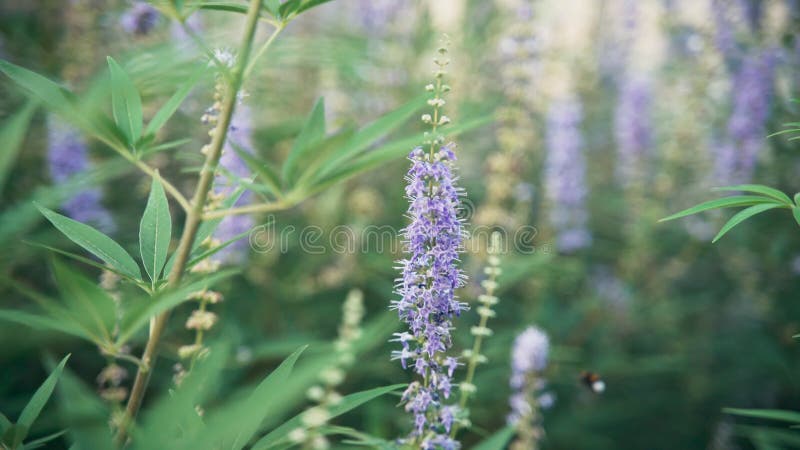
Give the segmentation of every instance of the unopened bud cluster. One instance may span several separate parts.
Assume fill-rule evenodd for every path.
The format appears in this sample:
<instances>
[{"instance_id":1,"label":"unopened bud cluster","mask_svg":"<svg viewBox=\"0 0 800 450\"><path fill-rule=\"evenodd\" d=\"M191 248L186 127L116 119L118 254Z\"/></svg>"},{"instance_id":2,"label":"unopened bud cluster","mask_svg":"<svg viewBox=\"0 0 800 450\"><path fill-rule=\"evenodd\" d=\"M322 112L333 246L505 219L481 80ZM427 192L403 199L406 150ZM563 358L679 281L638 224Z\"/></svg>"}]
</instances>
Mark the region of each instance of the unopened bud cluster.
<instances>
[{"instance_id":1,"label":"unopened bud cluster","mask_svg":"<svg viewBox=\"0 0 800 450\"><path fill-rule=\"evenodd\" d=\"M480 283L485 292L478 297L479 306L475 309L479 316L479 325L471 327L471 333L475 338L473 348L465 350L462 355L467 362L468 368L468 378L459 385L462 394L462 403L465 403L467 399L478 390L472 382L471 377L476 367L487 362L487 358L480 353L483 338L492 336L493 332L487 325L489 319L495 317L494 307L499 301L495 293L498 286L497 279L502 274L499 255L502 248L500 232L495 232L491 235L488 250L488 256L487 265L484 269L485 279Z\"/></svg>"},{"instance_id":2,"label":"unopened bud cluster","mask_svg":"<svg viewBox=\"0 0 800 450\"><path fill-rule=\"evenodd\" d=\"M302 416L302 427L290 432L289 437L292 442L299 444L303 444L304 448L315 450L323 450L330 447L330 443L324 435L319 432L319 428L325 425L330 418L329 408L341 402L342 397L335 389L345 380L346 370L355 362L355 355L352 344L362 336L361 323L365 312L363 304L363 294L360 290L354 289L349 292L342 307L342 319L339 329L339 335L334 344L335 356L334 362L319 374L319 383L308 389L306 397L317 404L306 410Z\"/></svg>"},{"instance_id":3,"label":"unopened bud cluster","mask_svg":"<svg viewBox=\"0 0 800 450\"><path fill-rule=\"evenodd\" d=\"M126 387L122 386L122 382L128 377L128 371L123 367L115 363L110 363L100 372L96 379L101 397L110 402L115 403L121 403L127 398L128 392Z\"/></svg>"}]
</instances>

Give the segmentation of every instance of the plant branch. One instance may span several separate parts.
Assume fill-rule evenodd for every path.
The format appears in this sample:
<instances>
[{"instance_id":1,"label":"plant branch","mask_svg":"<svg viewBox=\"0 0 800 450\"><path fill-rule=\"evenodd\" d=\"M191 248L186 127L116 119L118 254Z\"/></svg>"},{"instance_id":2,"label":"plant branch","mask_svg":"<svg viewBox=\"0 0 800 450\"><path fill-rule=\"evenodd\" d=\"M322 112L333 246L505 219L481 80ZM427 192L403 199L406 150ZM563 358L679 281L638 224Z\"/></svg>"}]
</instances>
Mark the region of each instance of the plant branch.
<instances>
[{"instance_id":1,"label":"plant branch","mask_svg":"<svg viewBox=\"0 0 800 450\"><path fill-rule=\"evenodd\" d=\"M175 262L169 275L167 286L174 289L182 279L199 226L203 219L203 210L214 178L214 174L220 158L244 76L263 0L251 0L248 12L237 66L234 70L230 86L226 93L221 113L210 146L191 205L177 251ZM168 310L152 319L149 337L141 359L142 367L138 370L127 405L124 417L120 424L116 439L118 445L123 446L127 439L127 429L135 418L144 397L155 360L159 342L168 320L170 311Z\"/></svg>"},{"instance_id":2,"label":"plant branch","mask_svg":"<svg viewBox=\"0 0 800 450\"><path fill-rule=\"evenodd\" d=\"M140 160L132 160L133 163L143 172L152 178L158 178L164 188L179 204L187 214L191 209L191 206L189 202L177 188L167 180L157 174L157 170Z\"/></svg>"},{"instance_id":3,"label":"plant branch","mask_svg":"<svg viewBox=\"0 0 800 450\"><path fill-rule=\"evenodd\" d=\"M269 203L263 203L225 209L216 210L207 212L203 215L203 220L210 220L229 216L256 213L273 212L287 209L294 205L294 202L280 201Z\"/></svg>"},{"instance_id":4,"label":"plant branch","mask_svg":"<svg viewBox=\"0 0 800 450\"><path fill-rule=\"evenodd\" d=\"M256 52L253 57L250 61L244 73L245 78L251 73L254 68L256 63L261 56L266 53L269 48L277 36L285 27L287 23L286 22L282 22L275 25L276 27L272 34Z\"/></svg>"}]
</instances>

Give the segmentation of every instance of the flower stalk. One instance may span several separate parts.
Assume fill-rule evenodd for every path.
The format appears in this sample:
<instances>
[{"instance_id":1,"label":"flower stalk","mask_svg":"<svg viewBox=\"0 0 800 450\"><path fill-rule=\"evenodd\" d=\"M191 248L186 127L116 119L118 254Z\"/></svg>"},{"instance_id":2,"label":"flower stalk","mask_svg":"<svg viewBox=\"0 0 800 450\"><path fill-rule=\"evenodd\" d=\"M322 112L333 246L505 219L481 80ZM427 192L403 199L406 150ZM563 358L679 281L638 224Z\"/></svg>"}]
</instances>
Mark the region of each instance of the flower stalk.
<instances>
[{"instance_id":1,"label":"flower stalk","mask_svg":"<svg viewBox=\"0 0 800 450\"><path fill-rule=\"evenodd\" d=\"M241 47L239 52L240 56L223 103L223 107L201 172L199 181L191 202L191 208L187 216L173 267L168 277L168 287L175 287L181 282L198 229L203 219L203 211L214 177L237 101L239 91L243 82L243 77L255 33L263 0L251 0L249 7ZM152 318L149 337L141 359L143 365L137 372L133 387L127 405L124 417L119 426L116 439L118 445L122 446L126 442L128 427L135 418L145 394L161 337L168 321L170 310Z\"/></svg>"}]
</instances>

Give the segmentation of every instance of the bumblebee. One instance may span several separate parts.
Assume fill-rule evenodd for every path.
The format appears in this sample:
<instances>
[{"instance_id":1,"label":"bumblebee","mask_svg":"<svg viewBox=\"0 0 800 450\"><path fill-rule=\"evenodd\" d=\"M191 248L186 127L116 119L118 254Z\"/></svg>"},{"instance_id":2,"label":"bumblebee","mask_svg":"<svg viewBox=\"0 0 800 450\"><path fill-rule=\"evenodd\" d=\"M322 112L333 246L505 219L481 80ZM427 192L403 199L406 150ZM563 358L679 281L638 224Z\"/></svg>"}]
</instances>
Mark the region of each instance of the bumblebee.
<instances>
[{"instance_id":1,"label":"bumblebee","mask_svg":"<svg viewBox=\"0 0 800 450\"><path fill-rule=\"evenodd\" d=\"M605 383L599 375L593 372L586 371L582 371L580 377L580 381L590 390L594 393L597 394L603 393L606 387Z\"/></svg>"}]
</instances>

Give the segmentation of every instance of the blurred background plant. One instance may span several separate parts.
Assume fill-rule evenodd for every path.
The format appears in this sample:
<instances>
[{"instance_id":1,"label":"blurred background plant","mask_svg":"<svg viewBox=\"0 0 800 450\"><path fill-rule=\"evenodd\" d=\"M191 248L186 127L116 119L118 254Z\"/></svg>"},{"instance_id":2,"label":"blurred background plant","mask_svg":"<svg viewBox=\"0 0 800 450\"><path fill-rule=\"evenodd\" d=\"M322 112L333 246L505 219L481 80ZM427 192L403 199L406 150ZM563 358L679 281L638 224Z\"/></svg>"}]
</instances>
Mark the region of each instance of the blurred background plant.
<instances>
[{"instance_id":1,"label":"blurred background plant","mask_svg":"<svg viewBox=\"0 0 800 450\"><path fill-rule=\"evenodd\" d=\"M710 187L755 181L792 193L799 191L797 145L792 133L771 134L796 128L800 85L800 4L793 0L438 0L335 0L306 12L293 21L254 68L225 153L242 157L225 162L214 189L227 195L253 173L246 154L277 166L288 158L305 123L322 114L331 138L405 107L403 118L419 113L413 103L428 82L440 33L446 32L451 40L448 109L456 133L494 116L491 123L456 136L460 183L468 193L464 215L469 226L510 231L495 294L500 300L489 323L494 335L484 341L469 403L471 428L459 434L467 449L504 426L509 412L512 342L532 324L549 336L549 359L541 374L553 404L538 411L539 447L547 449L729 449L798 447L797 442L767 436L723 411L722 407L800 410L800 350L794 337L800 327L800 308L794 300L800 274L800 242L793 223L770 211L727 233L721 246L709 243L729 217L711 212L664 226L657 219L709 199ZM196 300L178 307L153 378L144 429L177 412L161 401L201 349L185 347L197 342L212 350L205 370L183 382L206 386L180 405L224 405L238 388L250 386L305 344L299 373L277 398L276 416L297 418L260 444L321 442L323 433L346 433L345 426L386 438L403 435L411 426L391 395L378 397L348 412L332 398L409 381L411 376L388 358L397 345L386 342L401 323L388 311L399 254L358 240L372 227L403 228L405 155L419 142L424 124L410 120L380 142L394 156L345 181L311 190L317 180L289 174L311 197L288 209L221 226L212 240L223 242L255 226L272 223L277 231L296 229L270 251L254 251L246 245L227 247L215 264L241 269L209 289L198 284ZM156 138L171 147L148 155L148 162L183 193L190 193L214 117L216 66L209 59L223 60L239 42L245 2L183 2L187 8L206 3L182 25L168 17L168 3L108 0L0 0L0 58L40 73L82 93L82 101L110 110L105 56L114 55L142 95L144 115L149 118L190 78L198 83ZM138 242L139 221L152 184L97 141L66 126L6 79L0 85L0 238L1 308L30 310L20 285L51 295L58 291L43 245L65 248L67 242L36 210L31 201L92 224L125 245ZM114 410L136 367L98 358L96 344L3 321L0 332L0 411L15 419L56 364L41 364L71 353L55 404L40 414L29 435L36 438L63 430L71 401L85 411ZM473 307L456 321L454 349L472 348L486 261L486 242L474 239L463 258L469 280L459 296ZM348 345L357 362L343 365L321 357L338 355L343 300L354 288L364 293L360 338ZM308 419L307 388L319 384L310 399L326 412L303 437L290 433ZM347 251L326 239L303 243L298 231L317 226L322 236L339 235L360 251ZM581 384L582 370L600 373L607 387L601 395ZM73 264L55 274L68 278L75 272L100 280L100 272L89 265ZM112 299L130 289L105 277L103 286ZM318 377L322 369L347 372L339 384ZM275 193L262 189L234 206L245 206ZM142 332L131 338L132 354L138 355L146 337ZM68 438L58 435L47 448L68 448ZM348 448L337 436L328 442L335 448ZM197 37L214 45L209 56Z\"/></svg>"}]
</instances>

